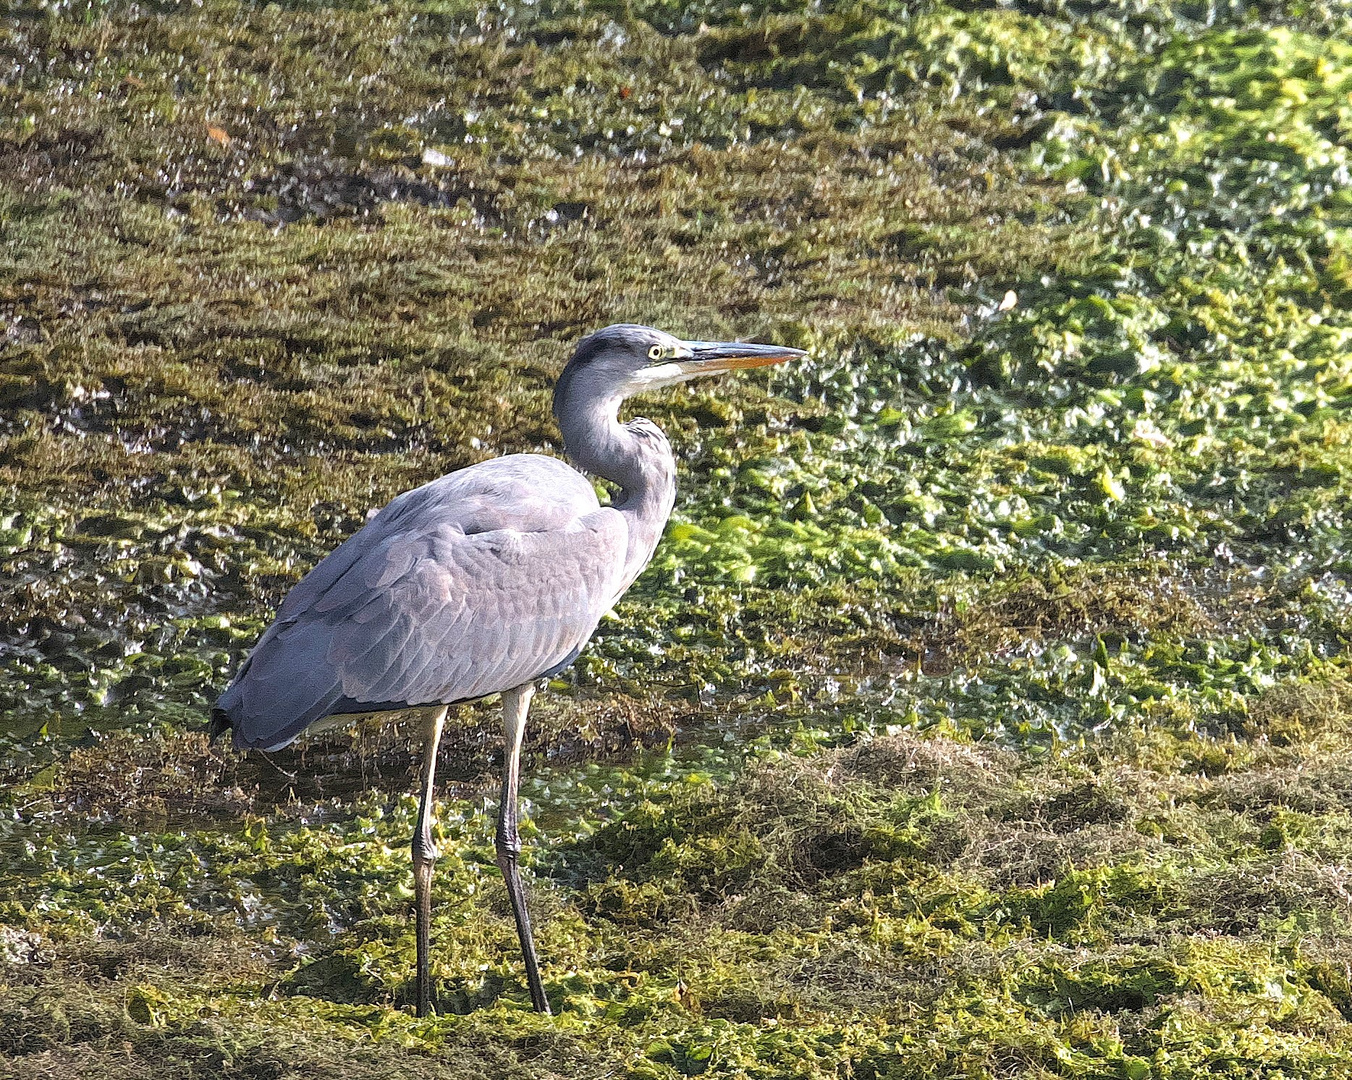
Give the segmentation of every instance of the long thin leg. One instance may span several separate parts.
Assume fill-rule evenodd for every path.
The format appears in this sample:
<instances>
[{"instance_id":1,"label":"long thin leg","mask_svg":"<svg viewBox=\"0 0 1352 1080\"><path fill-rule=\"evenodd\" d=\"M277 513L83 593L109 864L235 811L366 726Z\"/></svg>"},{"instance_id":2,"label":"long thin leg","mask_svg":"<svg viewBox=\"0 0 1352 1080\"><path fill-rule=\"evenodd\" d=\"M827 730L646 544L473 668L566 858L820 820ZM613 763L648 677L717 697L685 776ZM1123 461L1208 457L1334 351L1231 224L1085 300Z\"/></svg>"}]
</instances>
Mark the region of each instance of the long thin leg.
<instances>
[{"instance_id":1,"label":"long thin leg","mask_svg":"<svg viewBox=\"0 0 1352 1080\"><path fill-rule=\"evenodd\" d=\"M447 710L443 705L425 711L423 717L423 758L421 772L421 791L418 824L412 842L412 846L416 907L417 964L416 972L417 1016L426 1016L430 1009L430 944L431 888L434 864L438 854L431 832L434 809L433 787L438 747Z\"/></svg>"},{"instance_id":2,"label":"long thin leg","mask_svg":"<svg viewBox=\"0 0 1352 1080\"><path fill-rule=\"evenodd\" d=\"M496 837L497 861L505 880L517 926L533 1006L537 1012L549 1014L551 1010L541 981L525 895L518 868L518 857L522 846L518 830L518 800L519 760L529 706L535 688L533 683L528 683L502 694L506 740L502 791Z\"/></svg>"}]
</instances>

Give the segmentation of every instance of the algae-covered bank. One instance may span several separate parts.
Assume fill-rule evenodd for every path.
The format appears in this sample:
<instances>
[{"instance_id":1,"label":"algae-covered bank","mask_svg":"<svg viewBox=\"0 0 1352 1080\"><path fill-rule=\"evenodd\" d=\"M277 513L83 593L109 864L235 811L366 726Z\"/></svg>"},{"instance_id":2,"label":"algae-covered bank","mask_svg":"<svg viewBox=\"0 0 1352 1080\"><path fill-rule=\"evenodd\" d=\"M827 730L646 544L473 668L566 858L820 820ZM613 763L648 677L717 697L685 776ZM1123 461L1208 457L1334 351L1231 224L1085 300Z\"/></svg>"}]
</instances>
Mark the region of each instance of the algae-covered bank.
<instances>
[{"instance_id":1,"label":"algae-covered bank","mask_svg":"<svg viewBox=\"0 0 1352 1080\"><path fill-rule=\"evenodd\" d=\"M0 28L0 1077L291 1077L1318 1078L1352 1076L1352 12L1340 2L734 2L438 0L256 3L5 0ZM577 337L623 319L693 337L765 339L810 350L807 362L643 401L681 456L682 494L662 549L574 668L541 697L526 752L527 865L552 1018L531 1013L491 838L500 739L492 706L464 707L444 742L433 969L439 1014L412 1016L411 730L398 724L326 734L265 759L207 745L205 711L292 583L392 495L443 472L505 451L559 452L548 389Z\"/></svg>"}]
</instances>

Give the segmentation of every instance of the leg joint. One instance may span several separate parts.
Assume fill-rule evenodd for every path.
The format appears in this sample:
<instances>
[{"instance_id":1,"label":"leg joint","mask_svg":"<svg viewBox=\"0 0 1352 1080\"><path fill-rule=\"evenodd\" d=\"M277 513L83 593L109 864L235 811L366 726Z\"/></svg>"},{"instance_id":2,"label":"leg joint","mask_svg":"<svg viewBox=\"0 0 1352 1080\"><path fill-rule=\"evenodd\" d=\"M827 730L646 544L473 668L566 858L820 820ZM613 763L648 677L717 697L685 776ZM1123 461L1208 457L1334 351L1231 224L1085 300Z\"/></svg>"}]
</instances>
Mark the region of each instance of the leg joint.
<instances>
[{"instance_id":1,"label":"leg joint","mask_svg":"<svg viewBox=\"0 0 1352 1080\"><path fill-rule=\"evenodd\" d=\"M438 857L439 851L434 841L428 836L424 836L420 833L415 833L412 843L412 857L415 863L421 863L432 864Z\"/></svg>"}]
</instances>

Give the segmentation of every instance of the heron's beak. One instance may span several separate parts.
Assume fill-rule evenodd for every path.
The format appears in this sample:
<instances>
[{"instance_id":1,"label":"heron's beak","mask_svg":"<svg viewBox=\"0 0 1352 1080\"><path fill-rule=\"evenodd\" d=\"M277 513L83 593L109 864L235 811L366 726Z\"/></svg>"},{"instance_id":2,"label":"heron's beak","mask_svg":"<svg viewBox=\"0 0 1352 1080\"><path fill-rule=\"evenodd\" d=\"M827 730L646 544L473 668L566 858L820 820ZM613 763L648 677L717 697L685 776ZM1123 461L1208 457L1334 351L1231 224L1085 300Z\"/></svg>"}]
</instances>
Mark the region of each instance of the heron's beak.
<instances>
[{"instance_id":1,"label":"heron's beak","mask_svg":"<svg viewBox=\"0 0 1352 1080\"><path fill-rule=\"evenodd\" d=\"M623 397L657 388L681 383L694 378L744 368L767 366L807 355L803 350L774 345L734 342L680 341L674 350L633 374L620 392Z\"/></svg>"},{"instance_id":2,"label":"heron's beak","mask_svg":"<svg viewBox=\"0 0 1352 1080\"><path fill-rule=\"evenodd\" d=\"M689 341L682 344L691 351L688 358L682 357L674 362L686 377L771 365L806 356L804 350L775 345L735 342L717 342Z\"/></svg>"}]
</instances>

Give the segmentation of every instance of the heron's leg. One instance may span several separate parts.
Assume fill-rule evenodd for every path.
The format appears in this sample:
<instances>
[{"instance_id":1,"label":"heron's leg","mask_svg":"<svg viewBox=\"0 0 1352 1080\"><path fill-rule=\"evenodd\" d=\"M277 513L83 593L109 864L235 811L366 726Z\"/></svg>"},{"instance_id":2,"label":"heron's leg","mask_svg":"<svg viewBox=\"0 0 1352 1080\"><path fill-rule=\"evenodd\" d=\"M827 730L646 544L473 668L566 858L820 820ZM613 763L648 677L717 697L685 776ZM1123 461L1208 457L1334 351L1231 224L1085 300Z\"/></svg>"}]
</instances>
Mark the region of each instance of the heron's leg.
<instances>
[{"instance_id":1,"label":"heron's leg","mask_svg":"<svg viewBox=\"0 0 1352 1080\"><path fill-rule=\"evenodd\" d=\"M418 824L412 842L416 911L417 966L416 970L417 1016L426 1016L430 1008L430 944L431 888L434 863L438 853L431 833L434 808L433 791L437 752L447 710L443 705L425 710L423 717L423 758L421 772L421 791Z\"/></svg>"},{"instance_id":2,"label":"heron's leg","mask_svg":"<svg viewBox=\"0 0 1352 1080\"><path fill-rule=\"evenodd\" d=\"M496 837L497 861L505 880L517 926L532 1002L536 1011L547 1014L551 1012L542 984L524 892L519 873L518 864L521 842L518 830L518 798L519 760L530 700L534 693L534 683L528 683L502 694L506 740L502 791Z\"/></svg>"}]
</instances>

